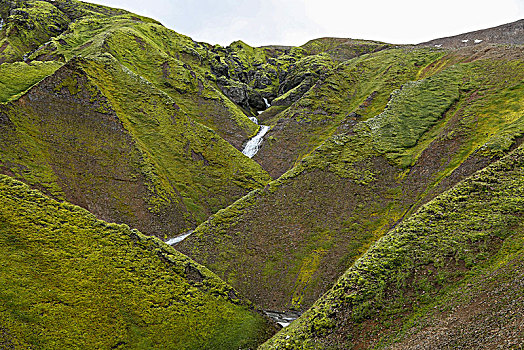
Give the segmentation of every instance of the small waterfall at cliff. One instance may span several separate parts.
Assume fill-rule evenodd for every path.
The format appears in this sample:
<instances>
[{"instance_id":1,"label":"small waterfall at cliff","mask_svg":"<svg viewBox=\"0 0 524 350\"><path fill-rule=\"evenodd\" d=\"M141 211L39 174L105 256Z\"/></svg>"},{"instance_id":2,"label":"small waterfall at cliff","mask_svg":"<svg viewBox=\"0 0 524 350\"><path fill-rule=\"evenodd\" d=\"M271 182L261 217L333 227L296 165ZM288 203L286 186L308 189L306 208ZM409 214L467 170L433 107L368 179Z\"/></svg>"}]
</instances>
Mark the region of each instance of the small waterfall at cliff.
<instances>
[{"instance_id":1,"label":"small waterfall at cliff","mask_svg":"<svg viewBox=\"0 0 524 350\"><path fill-rule=\"evenodd\" d=\"M258 152L263 141L263 136L269 131L270 127L264 125L260 125L260 129L256 136L249 140L242 152L245 155L251 158ZM263 97L263 100L267 108L271 107L271 106L267 99ZM249 117L249 119L258 125L258 119L255 117ZM258 115L264 111L257 111Z\"/></svg>"},{"instance_id":2,"label":"small waterfall at cliff","mask_svg":"<svg viewBox=\"0 0 524 350\"><path fill-rule=\"evenodd\" d=\"M256 136L249 140L244 149L242 153L250 158L252 158L258 151L263 140L263 136L269 131L270 127L265 125L261 125L259 131Z\"/></svg>"}]
</instances>

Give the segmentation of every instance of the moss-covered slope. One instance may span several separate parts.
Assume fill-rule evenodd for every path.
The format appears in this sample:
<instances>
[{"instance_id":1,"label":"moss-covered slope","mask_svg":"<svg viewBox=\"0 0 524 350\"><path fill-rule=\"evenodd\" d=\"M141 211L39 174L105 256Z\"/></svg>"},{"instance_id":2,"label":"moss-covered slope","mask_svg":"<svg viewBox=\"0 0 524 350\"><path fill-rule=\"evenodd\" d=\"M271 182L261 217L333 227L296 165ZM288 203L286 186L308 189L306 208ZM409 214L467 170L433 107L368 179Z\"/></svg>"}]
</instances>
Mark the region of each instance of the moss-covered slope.
<instances>
[{"instance_id":1,"label":"moss-covered slope","mask_svg":"<svg viewBox=\"0 0 524 350\"><path fill-rule=\"evenodd\" d=\"M319 299L314 306L289 327L283 330L264 345L261 349L319 349L382 348L405 349L421 348L450 349L493 348L518 348L524 340L522 330L524 297L522 283L524 260L524 222L522 218L524 211L524 148L520 147L514 152L470 177L424 206L415 214L401 223L369 249L338 281L331 290Z\"/></svg>"},{"instance_id":2,"label":"moss-covered slope","mask_svg":"<svg viewBox=\"0 0 524 350\"><path fill-rule=\"evenodd\" d=\"M0 10L1 25L0 34L0 64L6 62L14 62L26 57L25 54L37 48L52 37L58 35L66 29L69 23L69 19L67 15L51 4L45 1L5 1Z\"/></svg>"},{"instance_id":3,"label":"moss-covered slope","mask_svg":"<svg viewBox=\"0 0 524 350\"><path fill-rule=\"evenodd\" d=\"M32 88L19 99L1 105L0 158L2 172L13 176L59 199L66 199L91 211L102 219L129 224L147 233L163 237L175 235L191 228L211 214L252 190L267 183L269 176L255 163L241 154L212 130L192 120L184 108L179 106L167 95L141 77L131 72L111 56L107 55L97 58L72 60L53 74Z\"/></svg>"},{"instance_id":4,"label":"moss-covered slope","mask_svg":"<svg viewBox=\"0 0 524 350\"><path fill-rule=\"evenodd\" d=\"M136 20L132 14L123 16L97 18L85 17L71 25L69 31L53 40L58 52L68 60L75 56L99 55L103 53L109 53L130 70L151 82L159 89L167 93L193 119L213 129L222 137L240 150L243 142L256 133L257 127L245 114L243 110L230 100L211 82L205 78L211 69L206 65L205 60L208 54L207 47L164 27L159 24ZM45 47L32 54L31 58L42 59L49 50Z\"/></svg>"},{"instance_id":5,"label":"moss-covered slope","mask_svg":"<svg viewBox=\"0 0 524 350\"><path fill-rule=\"evenodd\" d=\"M391 93L409 81L420 79L423 69L446 54L444 50L427 49L397 48L366 55L343 62L331 70L325 70L320 79L314 80L314 86L293 103L290 107L269 118L265 123L273 126L255 159L275 178L291 168L301 159L310 153L324 141L337 132L342 122L351 124L375 116L385 108ZM282 95L276 101L284 99Z\"/></svg>"},{"instance_id":6,"label":"moss-covered slope","mask_svg":"<svg viewBox=\"0 0 524 350\"><path fill-rule=\"evenodd\" d=\"M254 48L239 40L226 47L196 42L189 38L166 28L156 21L118 9L71 0L44 1L28 0L11 1L0 8L2 19L0 62L30 61L66 61L76 56L99 55L103 53L109 53L130 70L150 81L176 101L177 105L184 107L191 118L213 129L224 139L240 150L249 138L256 134L258 127L248 118L267 108L267 103L274 101L273 115L296 101L339 62L371 52L387 49L392 45L372 41L329 38L312 40L301 47L277 48L272 47ZM308 149L316 147L318 143L314 143Z\"/></svg>"},{"instance_id":7,"label":"moss-covered slope","mask_svg":"<svg viewBox=\"0 0 524 350\"><path fill-rule=\"evenodd\" d=\"M481 51L487 54L471 62L457 54L444 57L433 65L444 68L434 69L437 73L419 81L407 83L393 94L385 111L363 122L353 121L338 129L337 133L287 173L261 190L255 191L224 210L220 211L199 227L193 235L176 247L207 266L258 303L268 308L307 308L334 283L341 274L380 237L426 202L506 153L522 141L524 108L523 63L522 48L490 47ZM465 62L452 65L446 65L453 59Z\"/></svg>"},{"instance_id":8,"label":"moss-covered slope","mask_svg":"<svg viewBox=\"0 0 524 350\"><path fill-rule=\"evenodd\" d=\"M330 55L335 61L342 62L367 53L377 52L389 48L393 47L393 45L381 42L364 40L360 40L343 38L325 37L311 40L300 47L304 49L310 54L313 55L324 52Z\"/></svg>"},{"instance_id":9,"label":"moss-covered slope","mask_svg":"<svg viewBox=\"0 0 524 350\"><path fill-rule=\"evenodd\" d=\"M31 87L53 73L62 66L62 63L54 61L46 62L34 61L36 62L27 63L23 62L5 63L0 65L0 103L2 103L19 98L21 93L25 92Z\"/></svg>"},{"instance_id":10,"label":"moss-covered slope","mask_svg":"<svg viewBox=\"0 0 524 350\"><path fill-rule=\"evenodd\" d=\"M125 225L108 224L99 220L83 209L65 202L60 203L46 197L22 183L1 174L0 179L0 259L2 267L0 274L0 348L7 349L125 348L130 349L213 349L252 348L269 337L275 330L268 320L258 313L230 287L209 271L155 238L147 237Z\"/></svg>"},{"instance_id":11,"label":"moss-covered slope","mask_svg":"<svg viewBox=\"0 0 524 350\"><path fill-rule=\"evenodd\" d=\"M70 24L77 19L87 16L98 18L129 14L127 11L94 4L90 4L75 0L47 0L43 1L33 0L11 0L0 3L0 64L4 62L12 62L29 59L30 54L41 46L51 44L50 40L67 30ZM134 16L138 20L155 21L139 16ZM52 58L59 59L59 55L52 54Z\"/></svg>"}]
</instances>

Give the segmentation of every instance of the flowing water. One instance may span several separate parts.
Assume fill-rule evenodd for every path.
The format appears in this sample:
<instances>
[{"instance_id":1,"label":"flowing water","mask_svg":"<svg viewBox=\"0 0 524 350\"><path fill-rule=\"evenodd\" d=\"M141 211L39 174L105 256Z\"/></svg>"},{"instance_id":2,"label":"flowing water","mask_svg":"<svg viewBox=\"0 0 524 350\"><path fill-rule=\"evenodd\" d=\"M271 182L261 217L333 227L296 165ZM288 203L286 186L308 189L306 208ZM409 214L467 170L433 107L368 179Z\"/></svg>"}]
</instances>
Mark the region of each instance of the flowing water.
<instances>
[{"instance_id":1,"label":"flowing water","mask_svg":"<svg viewBox=\"0 0 524 350\"><path fill-rule=\"evenodd\" d=\"M170 239L167 241L165 242L170 245L174 245L182 241L189 236L195 231L192 230L185 233Z\"/></svg>"},{"instance_id":2,"label":"flowing water","mask_svg":"<svg viewBox=\"0 0 524 350\"><path fill-rule=\"evenodd\" d=\"M269 131L270 127L265 125L261 125L258 133L256 136L249 140L244 149L242 153L248 157L251 158L257 153L261 145L263 140L263 136Z\"/></svg>"},{"instance_id":3,"label":"flowing water","mask_svg":"<svg viewBox=\"0 0 524 350\"><path fill-rule=\"evenodd\" d=\"M281 312L270 310L264 310L265 314L272 319L281 326L283 327L287 327L291 322L298 318L301 314L300 312L294 311L288 310L290 311Z\"/></svg>"},{"instance_id":4,"label":"flowing water","mask_svg":"<svg viewBox=\"0 0 524 350\"><path fill-rule=\"evenodd\" d=\"M261 125L260 129L256 136L249 140L242 152L245 155L251 158L258 152L263 141L263 136L268 132L270 128L269 126ZM258 125L258 119L255 117L249 117L249 119ZM266 98L263 99L267 109L271 106ZM258 115L264 111L257 111Z\"/></svg>"}]
</instances>

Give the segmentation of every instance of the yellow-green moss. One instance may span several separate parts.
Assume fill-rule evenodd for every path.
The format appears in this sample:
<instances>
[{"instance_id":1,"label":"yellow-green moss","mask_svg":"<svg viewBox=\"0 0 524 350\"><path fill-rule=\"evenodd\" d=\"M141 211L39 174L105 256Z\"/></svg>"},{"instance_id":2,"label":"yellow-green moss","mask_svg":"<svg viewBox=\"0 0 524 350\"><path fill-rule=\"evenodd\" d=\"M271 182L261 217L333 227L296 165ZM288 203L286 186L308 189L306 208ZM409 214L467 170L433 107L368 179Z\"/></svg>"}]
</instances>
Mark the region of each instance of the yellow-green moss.
<instances>
[{"instance_id":1,"label":"yellow-green moss","mask_svg":"<svg viewBox=\"0 0 524 350\"><path fill-rule=\"evenodd\" d=\"M40 62L36 61L28 64L20 62L12 63L5 63L0 65L0 102L6 102L10 100L16 99L24 92L32 86L40 81L47 76L53 74L62 64L58 62Z\"/></svg>"},{"instance_id":2,"label":"yellow-green moss","mask_svg":"<svg viewBox=\"0 0 524 350\"><path fill-rule=\"evenodd\" d=\"M209 271L155 238L146 237L124 225L108 224L99 220L81 208L49 199L26 185L0 175L0 259L2 263L0 301L0 324L3 344L10 344L37 349L61 349L75 347L149 349L211 349L252 348L271 333L271 327L266 319L252 310L250 304L240 298L236 292Z\"/></svg>"}]
</instances>

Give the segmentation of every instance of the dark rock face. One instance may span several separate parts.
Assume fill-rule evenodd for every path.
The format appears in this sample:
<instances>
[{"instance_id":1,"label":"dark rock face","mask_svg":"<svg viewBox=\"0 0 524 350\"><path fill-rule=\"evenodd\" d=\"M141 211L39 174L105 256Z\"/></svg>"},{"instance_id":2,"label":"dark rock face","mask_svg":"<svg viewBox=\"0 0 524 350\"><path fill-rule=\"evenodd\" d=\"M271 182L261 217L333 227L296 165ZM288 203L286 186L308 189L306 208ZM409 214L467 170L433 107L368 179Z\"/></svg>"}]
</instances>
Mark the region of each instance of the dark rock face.
<instances>
[{"instance_id":1,"label":"dark rock face","mask_svg":"<svg viewBox=\"0 0 524 350\"><path fill-rule=\"evenodd\" d=\"M248 101L247 86L238 84L239 85L233 86L229 85L221 86L222 90L226 96L228 96L232 101L241 106L244 107L248 106Z\"/></svg>"},{"instance_id":2,"label":"dark rock face","mask_svg":"<svg viewBox=\"0 0 524 350\"><path fill-rule=\"evenodd\" d=\"M254 82L254 87L259 89L263 89L270 85L271 85L272 81L271 80L265 73L260 71L257 71L253 73L252 79Z\"/></svg>"},{"instance_id":3,"label":"dark rock face","mask_svg":"<svg viewBox=\"0 0 524 350\"><path fill-rule=\"evenodd\" d=\"M276 106L288 106L297 101L308 91L310 90L313 85L317 82L318 78L312 75L306 75L300 78L303 78L298 85L288 90L286 94L282 95L274 100L272 104Z\"/></svg>"},{"instance_id":4,"label":"dark rock face","mask_svg":"<svg viewBox=\"0 0 524 350\"><path fill-rule=\"evenodd\" d=\"M222 76L217 79L217 83L223 93L228 97L235 103L241 107L249 114L250 114L251 109L258 111L264 110L267 107L263 99L263 95L261 93L244 83L240 83L231 79L227 79Z\"/></svg>"},{"instance_id":5,"label":"dark rock face","mask_svg":"<svg viewBox=\"0 0 524 350\"><path fill-rule=\"evenodd\" d=\"M260 111L264 110L267 107L263 99L263 98L262 94L253 89L249 91L248 92L248 100L249 106L253 107L255 110Z\"/></svg>"}]
</instances>

